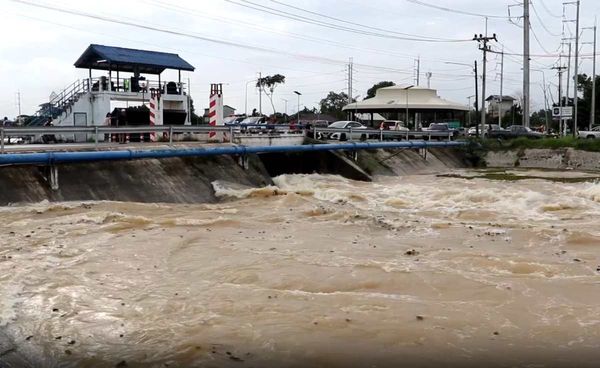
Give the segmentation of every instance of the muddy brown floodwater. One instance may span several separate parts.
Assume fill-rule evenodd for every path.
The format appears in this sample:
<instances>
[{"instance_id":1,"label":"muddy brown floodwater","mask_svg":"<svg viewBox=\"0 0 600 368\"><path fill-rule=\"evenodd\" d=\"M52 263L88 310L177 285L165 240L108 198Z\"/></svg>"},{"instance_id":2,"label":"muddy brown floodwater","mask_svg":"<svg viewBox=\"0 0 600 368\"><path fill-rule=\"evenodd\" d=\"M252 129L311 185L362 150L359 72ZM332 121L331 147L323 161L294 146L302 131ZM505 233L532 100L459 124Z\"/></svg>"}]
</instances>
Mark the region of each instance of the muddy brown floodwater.
<instances>
[{"instance_id":1,"label":"muddy brown floodwater","mask_svg":"<svg viewBox=\"0 0 600 368\"><path fill-rule=\"evenodd\" d=\"M0 208L0 331L13 341L0 354L0 365L65 366L339 367L438 366L599 366L600 355L600 184L593 182L564 183L541 179L507 181L425 175L379 179L372 183L356 182L333 176L292 175L275 178L277 186L259 189L241 188L225 182L212 183L224 202L214 205L176 205L99 202L48 204ZM587 176L586 174L519 171L512 174L543 177ZM460 175L476 177L479 173L464 171Z\"/></svg>"}]
</instances>

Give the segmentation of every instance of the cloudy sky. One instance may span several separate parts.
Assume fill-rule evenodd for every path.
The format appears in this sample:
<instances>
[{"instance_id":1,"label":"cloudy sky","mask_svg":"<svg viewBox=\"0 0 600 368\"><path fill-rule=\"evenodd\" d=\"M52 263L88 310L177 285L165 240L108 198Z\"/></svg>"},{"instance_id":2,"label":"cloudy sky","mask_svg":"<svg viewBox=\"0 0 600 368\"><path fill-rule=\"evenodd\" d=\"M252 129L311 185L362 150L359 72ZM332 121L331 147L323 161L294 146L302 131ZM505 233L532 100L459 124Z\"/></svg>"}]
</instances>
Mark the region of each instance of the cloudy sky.
<instances>
[{"instance_id":1,"label":"cloudy sky","mask_svg":"<svg viewBox=\"0 0 600 368\"><path fill-rule=\"evenodd\" d=\"M467 104L467 97L474 94L472 72L469 67L450 63L471 63L482 58L476 42L470 41L475 33L484 33L487 14L489 34L496 33L500 42L491 44L494 50L505 49L505 93L518 97L522 86L522 31L518 16L523 13L515 0L239 0L111 0L97 1L75 0L0 0L0 12L3 16L0 40L0 115L12 117L17 114L16 95L20 90L22 113L34 114L37 105L47 101L52 90L58 92L77 79L86 77L88 71L74 68L73 64L90 43L177 53L197 68L182 77L191 81L191 93L198 108L208 105L209 83L224 83L225 102L244 113L246 88L248 84L248 111L258 106L258 96L252 86L258 72L268 76L277 73L286 75L286 83L276 89L274 101L277 111L284 111L287 98L289 112L297 111L294 90L302 91L301 106L314 106L330 91L347 91L347 64L350 57L354 59L353 96L364 96L368 88L378 81L391 80L399 84L414 84L416 59L421 57L420 86L427 86L427 73L431 72L431 87L437 89L442 97ZM532 67L538 70L532 72L532 111L543 107L542 70L555 99L558 79L551 67L556 65L563 31L563 4L557 0L532 0L532 42ZM500 56L491 53L488 65L488 94L500 92ZM597 0L582 0L581 27L593 26L600 4ZM112 19L176 32L180 35L113 23ZM591 57L583 57L580 72L591 73ZM569 5L564 8L566 19L575 19L575 6ZM582 42L592 42L592 31L582 30ZM574 31L575 23L567 23L564 30L569 38ZM582 44L582 55L592 55L592 45ZM452 12L425 6L430 4L458 11ZM263 101L263 112L268 113L272 108ZM37 7L30 4L55 7L60 11ZM73 14L73 12L96 16L104 20ZM163 80L177 77L166 72ZM513 19L507 19L509 6Z\"/></svg>"}]
</instances>

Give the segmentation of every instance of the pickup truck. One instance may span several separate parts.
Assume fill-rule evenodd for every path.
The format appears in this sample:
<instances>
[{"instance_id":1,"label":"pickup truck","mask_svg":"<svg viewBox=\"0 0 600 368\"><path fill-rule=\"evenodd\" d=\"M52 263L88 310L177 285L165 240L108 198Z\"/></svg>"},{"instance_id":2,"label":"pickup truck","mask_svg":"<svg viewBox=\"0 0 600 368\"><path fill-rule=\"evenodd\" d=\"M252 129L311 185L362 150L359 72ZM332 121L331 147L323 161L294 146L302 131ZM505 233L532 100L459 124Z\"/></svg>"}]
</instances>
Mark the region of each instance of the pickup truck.
<instances>
[{"instance_id":1,"label":"pickup truck","mask_svg":"<svg viewBox=\"0 0 600 368\"><path fill-rule=\"evenodd\" d=\"M592 139L600 139L600 125L592 127L592 130L588 131L580 131L578 132L578 136L579 138Z\"/></svg>"},{"instance_id":2,"label":"pickup truck","mask_svg":"<svg viewBox=\"0 0 600 368\"><path fill-rule=\"evenodd\" d=\"M502 130L492 130L488 132L488 138L505 139L510 139L514 138L523 137L534 139L539 139L544 137L545 134L534 131L527 127L514 125Z\"/></svg>"},{"instance_id":3,"label":"pickup truck","mask_svg":"<svg viewBox=\"0 0 600 368\"><path fill-rule=\"evenodd\" d=\"M437 132L435 133L442 132L447 133L452 135L453 139L454 138L458 137L459 133L459 131L455 129L450 128L450 126L446 123L431 123L427 128L423 128L422 131L427 132Z\"/></svg>"}]
</instances>

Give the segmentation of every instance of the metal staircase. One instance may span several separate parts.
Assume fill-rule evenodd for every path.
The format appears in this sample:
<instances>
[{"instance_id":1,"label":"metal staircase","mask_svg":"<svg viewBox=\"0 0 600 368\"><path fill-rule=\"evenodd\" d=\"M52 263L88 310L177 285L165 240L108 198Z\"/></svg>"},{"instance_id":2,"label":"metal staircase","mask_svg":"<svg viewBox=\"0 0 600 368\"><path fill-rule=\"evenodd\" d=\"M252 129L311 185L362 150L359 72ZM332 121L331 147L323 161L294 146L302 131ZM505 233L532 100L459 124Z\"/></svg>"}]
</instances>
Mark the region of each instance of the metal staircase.
<instances>
[{"instance_id":1,"label":"metal staircase","mask_svg":"<svg viewBox=\"0 0 600 368\"><path fill-rule=\"evenodd\" d=\"M90 91L90 79L82 79L74 82L63 90L62 92L52 97L49 102L41 105L39 110L34 115L30 121L25 125L30 126L41 126L51 117L54 119L69 111L72 106L78 101L80 97Z\"/></svg>"}]
</instances>

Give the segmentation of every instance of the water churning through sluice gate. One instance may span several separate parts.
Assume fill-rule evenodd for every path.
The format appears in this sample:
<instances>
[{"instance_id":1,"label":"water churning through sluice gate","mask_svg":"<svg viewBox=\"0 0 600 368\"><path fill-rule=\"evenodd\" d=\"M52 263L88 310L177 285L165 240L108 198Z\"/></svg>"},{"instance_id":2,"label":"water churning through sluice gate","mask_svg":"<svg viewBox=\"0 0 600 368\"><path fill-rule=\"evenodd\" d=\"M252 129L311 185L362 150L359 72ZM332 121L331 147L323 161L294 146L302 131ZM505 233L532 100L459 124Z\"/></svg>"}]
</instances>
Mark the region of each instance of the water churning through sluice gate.
<instances>
[{"instance_id":1,"label":"water churning through sluice gate","mask_svg":"<svg viewBox=\"0 0 600 368\"><path fill-rule=\"evenodd\" d=\"M282 176L275 179L276 186L253 190L222 182L212 183L223 202L215 205L179 205L96 202L49 204L0 208L0 332L13 342L1 341L0 360L14 365L16 357L37 367L40 361L68 366L204 366L292 367L408 366L597 366L600 353L600 184L593 182L561 182L537 179L498 181L478 177L478 172L464 172L464 177L411 176L379 179L372 183L356 182L333 176L307 175ZM566 177L585 174L517 172L513 175Z\"/></svg>"}]
</instances>

